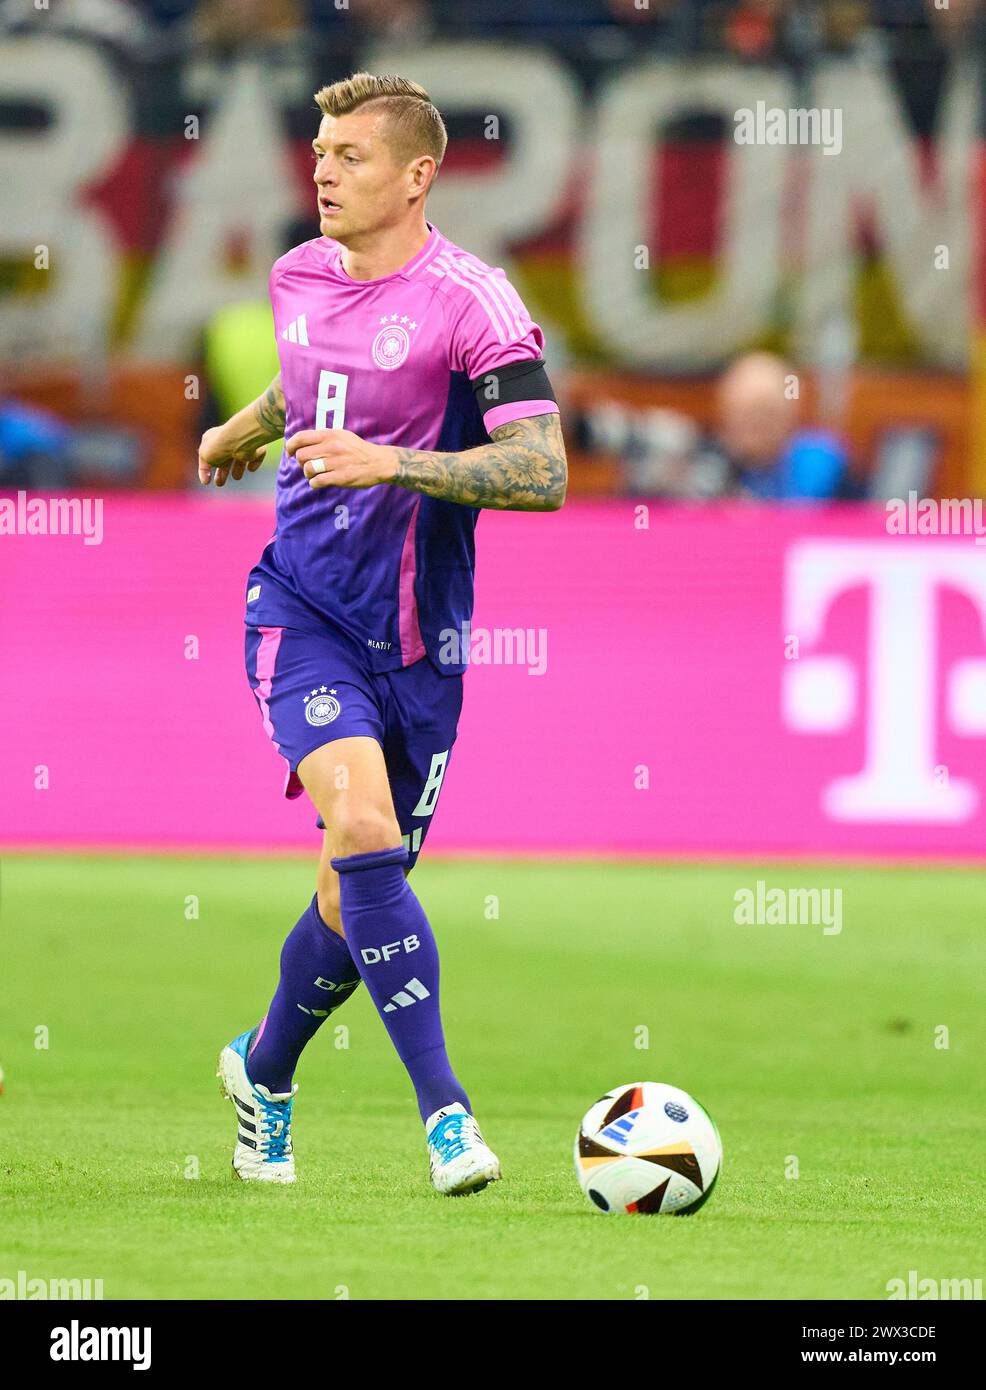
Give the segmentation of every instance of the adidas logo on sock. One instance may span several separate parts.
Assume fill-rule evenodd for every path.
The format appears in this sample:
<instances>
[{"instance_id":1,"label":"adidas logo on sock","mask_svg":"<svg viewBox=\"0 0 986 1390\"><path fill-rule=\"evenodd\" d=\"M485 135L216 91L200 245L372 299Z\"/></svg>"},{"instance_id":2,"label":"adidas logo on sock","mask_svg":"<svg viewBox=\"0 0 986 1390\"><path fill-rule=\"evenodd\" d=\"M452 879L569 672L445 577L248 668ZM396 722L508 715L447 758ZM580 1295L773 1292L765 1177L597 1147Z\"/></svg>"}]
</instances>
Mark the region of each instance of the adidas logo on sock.
<instances>
[{"instance_id":1,"label":"adidas logo on sock","mask_svg":"<svg viewBox=\"0 0 986 1390\"><path fill-rule=\"evenodd\" d=\"M302 314L290 323L288 327L281 333L281 339L304 346L310 346L307 331L307 314Z\"/></svg>"},{"instance_id":2,"label":"adidas logo on sock","mask_svg":"<svg viewBox=\"0 0 986 1390\"><path fill-rule=\"evenodd\" d=\"M383 1012L395 1011L399 1007L407 1007L418 1001L430 997L430 991L415 977L407 983L404 988L393 995L390 1003L384 1006Z\"/></svg>"}]
</instances>

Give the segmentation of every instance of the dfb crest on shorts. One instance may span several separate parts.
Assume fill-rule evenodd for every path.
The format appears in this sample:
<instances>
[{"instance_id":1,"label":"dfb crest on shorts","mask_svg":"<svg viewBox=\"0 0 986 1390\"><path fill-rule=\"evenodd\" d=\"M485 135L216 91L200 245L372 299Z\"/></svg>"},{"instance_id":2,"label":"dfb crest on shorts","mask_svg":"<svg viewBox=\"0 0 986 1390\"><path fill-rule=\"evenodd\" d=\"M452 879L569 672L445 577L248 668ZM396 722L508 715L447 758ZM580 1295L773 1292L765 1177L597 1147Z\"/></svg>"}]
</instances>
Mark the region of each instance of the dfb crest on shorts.
<instances>
[{"instance_id":1,"label":"dfb crest on shorts","mask_svg":"<svg viewBox=\"0 0 986 1390\"><path fill-rule=\"evenodd\" d=\"M310 694L305 696L305 716L308 723L316 727L328 724L335 720L339 714L341 709L339 701L335 698L336 692L323 686L314 690Z\"/></svg>"}]
</instances>

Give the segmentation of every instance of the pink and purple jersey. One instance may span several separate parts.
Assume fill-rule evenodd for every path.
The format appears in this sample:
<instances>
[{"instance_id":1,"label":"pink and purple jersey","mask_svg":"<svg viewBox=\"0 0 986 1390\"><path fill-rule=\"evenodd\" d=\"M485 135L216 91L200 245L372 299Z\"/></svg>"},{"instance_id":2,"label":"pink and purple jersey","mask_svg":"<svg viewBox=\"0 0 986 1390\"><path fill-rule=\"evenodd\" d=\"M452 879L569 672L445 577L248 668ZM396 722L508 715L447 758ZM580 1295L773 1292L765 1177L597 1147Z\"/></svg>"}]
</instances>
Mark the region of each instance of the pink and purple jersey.
<instances>
[{"instance_id":1,"label":"pink and purple jersey","mask_svg":"<svg viewBox=\"0 0 986 1390\"><path fill-rule=\"evenodd\" d=\"M488 433L509 420L557 411L543 371L504 372L513 388L501 392L499 373L512 364L540 364L544 337L503 273L456 247L432 227L423 249L398 272L372 281L355 281L343 270L340 244L320 237L297 246L274 264L269 280L286 406L285 436L311 428L346 428L369 441L431 451L460 451L488 441ZM375 672L408 666L427 654L448 675L461 673L463 665L438 662L438 653L451 630L459 634L472 615L476 509L392 486L311 489L298 463L282 453L276 484L276 533L250 577L246 613L249 626L291 626L301 605L355 639Z\"/></svg>"}]
</instances>

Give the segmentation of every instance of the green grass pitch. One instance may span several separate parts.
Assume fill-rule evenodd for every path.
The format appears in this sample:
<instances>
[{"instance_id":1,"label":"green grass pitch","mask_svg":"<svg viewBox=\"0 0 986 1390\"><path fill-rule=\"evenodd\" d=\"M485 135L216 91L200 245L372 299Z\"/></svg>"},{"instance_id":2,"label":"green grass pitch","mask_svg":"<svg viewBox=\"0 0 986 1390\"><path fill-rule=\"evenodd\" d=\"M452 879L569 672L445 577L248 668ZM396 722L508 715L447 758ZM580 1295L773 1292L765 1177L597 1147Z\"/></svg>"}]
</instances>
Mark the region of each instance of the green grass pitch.
<instances>
[{"instance_id":1,"label":"green grass pitch","mask_svg":"<svg viewBox=\"0 0 986 1390\"><path fill-rule=\"evenodd\" d=\"M325 1025L300 1064L294 1140L300 1179L292 1189L258 1190L230 1179L233 1116L214 1079L216 1053L229 1038L259 1019L274 984L280 940L311 897L313 866L300 860L12 856L3 860L0 906L0 1057L7 1079L0 1105L0 1278L101 1278L108 1298L544 1299L885 1298L888 1279L983 1277L986 884L981 871L933 868L422 861L413 880L440 938L449 1053L504 1168L504 1182L466 1199L434 1195L412 1091L363 990ZM693 1218L603 1217L584 1200L575 1181L570 1148L580 1114L612 1085L642 1079L666 1080L693 1092L711 1111L724 1138L725 1166L714 1198ZM732 894L760 878L775 886L842 886L844 927L838 936L810 926L736 926ZM934 1046L938 1027L948 1027L948 1048ZM348 1025L348 1047L336 1046L339 1024Z\"/></svg>"}]
</instances>

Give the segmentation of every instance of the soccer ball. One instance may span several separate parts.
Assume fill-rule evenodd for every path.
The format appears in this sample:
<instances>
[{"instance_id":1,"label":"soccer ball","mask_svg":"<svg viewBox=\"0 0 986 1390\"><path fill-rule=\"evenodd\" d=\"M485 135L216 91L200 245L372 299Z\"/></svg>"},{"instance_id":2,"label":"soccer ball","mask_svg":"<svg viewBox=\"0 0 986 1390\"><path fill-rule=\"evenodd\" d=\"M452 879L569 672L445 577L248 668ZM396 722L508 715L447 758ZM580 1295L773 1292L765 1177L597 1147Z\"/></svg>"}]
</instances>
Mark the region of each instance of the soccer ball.
<instances>
[{"instance_id":1,"label":"soccer ball","mask_svg":"<svg viewBox=\"0 0 986 1390\"><path fill-rule=\"evenodd\" d=\"M576 1136L574 1158L580 1186L598 1210L608 1213L655 1214L690 1214L698 1210L711 1195L721 1170L722 1148L718 1130L706 1110L686 1092L664 1083L639 1082L617 1087L598 1100L585 1115Z\"/></svg>"}]
</instances>

